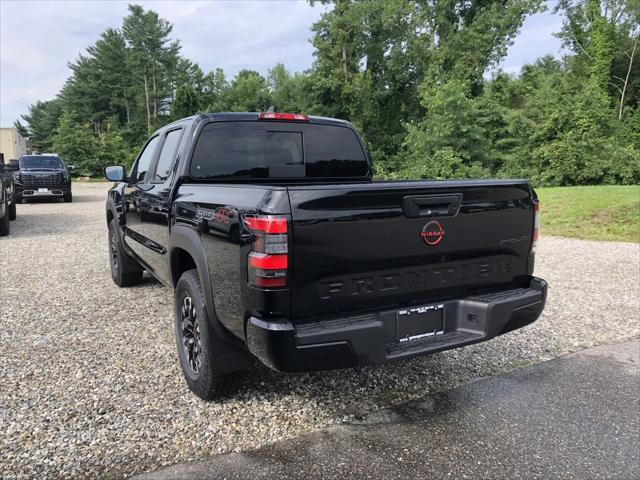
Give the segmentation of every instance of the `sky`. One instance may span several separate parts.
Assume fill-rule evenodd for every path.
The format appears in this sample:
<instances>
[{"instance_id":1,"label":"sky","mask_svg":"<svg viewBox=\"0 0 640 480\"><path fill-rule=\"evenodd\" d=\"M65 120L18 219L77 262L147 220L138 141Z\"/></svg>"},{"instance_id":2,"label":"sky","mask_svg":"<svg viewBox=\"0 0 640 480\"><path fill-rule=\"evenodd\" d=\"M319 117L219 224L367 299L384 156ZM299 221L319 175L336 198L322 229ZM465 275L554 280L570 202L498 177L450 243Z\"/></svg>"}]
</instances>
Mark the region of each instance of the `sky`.
<instances>
[{"instance_id":1,"label":"sky","mask_svg":"<svg viewBox=\"0 0 640 480\"><path fill-rule=\"evenodd\" d=\"M283 63L291 72L308 69L313 63L313 49L310 43L312 25L328 7L320 5L312 7L303 0L276 0L158 1L130 0L158 13L173 24L172 38L180 39L184 56L200 65L205 72L221 66L229 78L241 69L252 69L264 74L277 63ZM99 34L108 27L119 27L127 11L127 0L87 1L34 1L0 0L0 126L7 127L27 111L27 107L36 100L48 100L55 97L69 75L68 62L73 60L98 38ZM558 56L561 52L560 41L552 35L560 29L561 19L548 12L529 17L501 65L502 70L517 74L521 66L547 54Z\"/></svg>"}]
</instances>

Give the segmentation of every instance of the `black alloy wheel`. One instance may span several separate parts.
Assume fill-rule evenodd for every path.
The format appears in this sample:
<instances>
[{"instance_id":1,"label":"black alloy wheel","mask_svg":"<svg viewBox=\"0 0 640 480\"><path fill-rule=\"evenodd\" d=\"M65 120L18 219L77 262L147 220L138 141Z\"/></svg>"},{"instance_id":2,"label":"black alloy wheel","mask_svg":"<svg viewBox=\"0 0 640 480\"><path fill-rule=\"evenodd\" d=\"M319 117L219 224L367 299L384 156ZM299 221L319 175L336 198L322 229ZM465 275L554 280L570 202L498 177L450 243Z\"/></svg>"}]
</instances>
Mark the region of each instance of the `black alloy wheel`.
<instances>
[{"instance_id":1,"label":"black alloy wheel","mask_svg":"<svg viewBox=\"0 0 640 480\"><path fill-rule=\"evenodd\" d=\"M182 345L184 352L185 358L188 362L190 368L194 374L200 373L202 358L202 342L197 313L196 309L190 296L186 295L182 300L181 315Z\"/></svg>"}]
</instances>

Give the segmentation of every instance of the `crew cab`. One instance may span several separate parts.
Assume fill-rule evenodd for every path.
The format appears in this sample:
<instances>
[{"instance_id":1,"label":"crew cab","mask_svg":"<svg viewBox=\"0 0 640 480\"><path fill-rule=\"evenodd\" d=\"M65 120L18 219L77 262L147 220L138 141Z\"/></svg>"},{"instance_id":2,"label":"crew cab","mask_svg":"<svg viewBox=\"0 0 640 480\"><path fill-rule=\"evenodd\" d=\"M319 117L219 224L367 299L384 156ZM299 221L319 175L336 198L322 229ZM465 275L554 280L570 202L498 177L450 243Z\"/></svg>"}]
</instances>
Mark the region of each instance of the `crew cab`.
<instances>
[{"instance_id":1,"label":"crew cab","mask_svg":"<svg viewBox=\"0 0 640 480\"><path fill-rule=\"evenodd\" d=\"M72 202L72 192L70 167L64 164L57 154L31 154L19 156L19 170L14 175L16 199L18 203L28 199L53 198L61 198L66 202Z\"/></svg>"},{"instance_id":2,"label":"crew cab","mask_svg":"<svg viewBox=\"0 0 640 480\"><path fill-rule=\"evenodd\" d=\"M15 203L13 176L12 173L17 168L11 162L16 162L14 160L7 164L4 163L4 155L0 152L0 236L7 236L10 232L10 221L17 219L16 202Z\"/></svg>"},{"instance_id":3,"label":"crew cab","mask_svg":"<svg viewBox=\"0 0 640 480\"><path fill-rule=\"evenodd\" d=\"M370 162L357 130L347 121L296 114L266 112L201 114L171 123L152 135L127 174L123 166L105 167L105 177L114 182L106 202L111 274L117 286L138 285L145 270L174 291L175 330L179 360L188 386L204 400L223 394L237 377L235 373L252 365L255 358L279 372L305 372L384 363L485 341L535 321L545 306L547 283L533 276L535 247L538 234L538 204L535 192L526 180L373 181Z\"/></svg>"}]
</instances>

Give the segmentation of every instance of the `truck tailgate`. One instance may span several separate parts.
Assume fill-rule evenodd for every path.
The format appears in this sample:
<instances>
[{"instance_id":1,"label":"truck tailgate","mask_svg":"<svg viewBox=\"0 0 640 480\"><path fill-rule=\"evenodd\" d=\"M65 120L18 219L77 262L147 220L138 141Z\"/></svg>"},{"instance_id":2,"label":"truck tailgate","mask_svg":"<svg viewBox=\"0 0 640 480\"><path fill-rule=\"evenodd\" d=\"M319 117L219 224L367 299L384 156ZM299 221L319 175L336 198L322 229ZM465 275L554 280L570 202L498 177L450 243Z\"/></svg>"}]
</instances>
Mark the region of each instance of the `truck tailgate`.
<instances>
[{"instance_id":1,"label":"truck tailgate","mask_svg":"<svg viewBox=\"0 0 640 480\"><path fill-rule=\"evenodd\" d=\"M425 181L297 186L288 188L292 215L292 317L299 321L345 313L429 303L495 286L519 286L534 268L530 256L534 219L532 191L527 181L520 180L470 181Z\"/></svg>"}]
</instances>

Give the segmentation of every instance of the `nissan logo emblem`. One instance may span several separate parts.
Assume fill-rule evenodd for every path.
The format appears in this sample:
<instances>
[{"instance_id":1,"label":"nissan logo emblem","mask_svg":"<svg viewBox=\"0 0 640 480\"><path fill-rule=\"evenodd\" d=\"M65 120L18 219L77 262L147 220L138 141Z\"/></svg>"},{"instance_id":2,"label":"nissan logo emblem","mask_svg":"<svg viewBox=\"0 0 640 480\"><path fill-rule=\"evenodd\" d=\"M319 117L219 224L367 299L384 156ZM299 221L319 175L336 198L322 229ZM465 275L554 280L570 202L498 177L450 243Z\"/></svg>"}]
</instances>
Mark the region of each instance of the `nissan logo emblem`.
<instances>
[{"instance_id":1,"label":"nissan logo emblem","mask_svg":"<svg viewBox=\"0 0 640 480\"><path fill-rule=\"evenodd\" d=\"M445 231L442 226L438 221L430 221L423 227L420 236L425 243L432 246L436 246L442 241Z\"/></svg>"}]
</instances>

